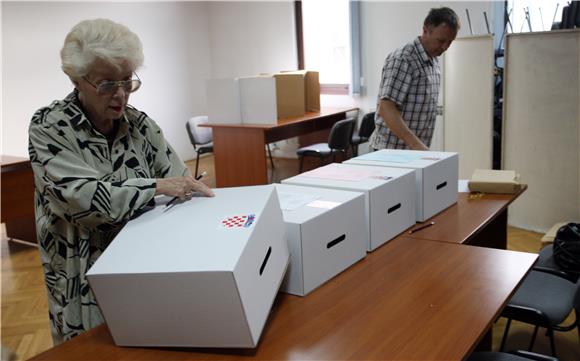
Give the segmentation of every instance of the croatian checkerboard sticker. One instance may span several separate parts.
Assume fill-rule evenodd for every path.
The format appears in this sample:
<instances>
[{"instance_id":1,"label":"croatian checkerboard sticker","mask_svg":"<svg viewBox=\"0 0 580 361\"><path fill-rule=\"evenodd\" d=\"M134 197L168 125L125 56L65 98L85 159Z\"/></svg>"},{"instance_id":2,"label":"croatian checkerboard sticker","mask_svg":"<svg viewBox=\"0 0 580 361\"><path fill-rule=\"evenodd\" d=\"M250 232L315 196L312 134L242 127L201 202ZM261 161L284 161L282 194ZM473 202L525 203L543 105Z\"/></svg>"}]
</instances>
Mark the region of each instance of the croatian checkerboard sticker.
<instances>
[{"instance_id":1,"label":"croatian checkerboard sticker","mask_svg":"<svg viewBox=\"0 0 580 361\"><path fill-rule=\"evenodd\" d=\"M223 218L220 224L221 228L229 229L250 228L255 224L255 214L251 213L252 214L247 214L228 216Z\"/></svg>"}]
</instances>

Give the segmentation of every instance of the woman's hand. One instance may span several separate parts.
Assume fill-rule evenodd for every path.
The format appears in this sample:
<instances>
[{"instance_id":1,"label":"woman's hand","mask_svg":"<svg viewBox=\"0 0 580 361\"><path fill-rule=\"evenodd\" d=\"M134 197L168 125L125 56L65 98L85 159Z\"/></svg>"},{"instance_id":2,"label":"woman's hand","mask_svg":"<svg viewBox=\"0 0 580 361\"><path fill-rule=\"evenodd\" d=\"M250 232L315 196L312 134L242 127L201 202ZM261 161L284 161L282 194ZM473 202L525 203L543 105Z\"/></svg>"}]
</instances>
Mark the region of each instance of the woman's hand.
<instances>
[{"instance_id":1,"label":"woman's hand","mask_svg":"<svg viewBox=\"0 0 580 361\"><path fill-rule=\"evenodd\" d=\"M157 179L156 191L156 195L165 195L173 197L178 197L181 199L189 199L195 191L196 192L207 197L213 197L214 195L213 191L202 182L194 179L194 177L188 175L186 176L167 178L161 178Z\"/></svg>"}]
</instances>

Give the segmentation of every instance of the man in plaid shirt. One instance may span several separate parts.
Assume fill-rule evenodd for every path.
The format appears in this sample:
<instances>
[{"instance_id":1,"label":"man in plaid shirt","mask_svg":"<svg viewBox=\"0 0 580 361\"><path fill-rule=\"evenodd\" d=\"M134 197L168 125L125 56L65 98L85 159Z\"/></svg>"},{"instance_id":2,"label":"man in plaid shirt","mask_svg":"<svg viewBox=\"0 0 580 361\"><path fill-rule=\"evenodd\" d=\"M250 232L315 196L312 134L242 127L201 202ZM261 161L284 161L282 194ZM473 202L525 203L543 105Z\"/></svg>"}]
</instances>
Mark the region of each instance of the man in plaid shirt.
<instances>
[{"instance_id":1,"label":"man in plaid shirt","mask_svg":"<svg viewBox=\"0 0 580 361\"><path fill-rule=\"evenodd\" d=\"M375 115L375 129L370 139L370 147L375 150L384 148L399 149L428 150L430 145L435 124L437 103L440 84L440 67L438 57L446 51L456 37L460 25L458 17L452 9L445 7L435 9L431 9L424 22L422 35L403 47L396 50L387 56L382 72L382 76L377 103L377 111Z\"/></svg>"}]
</instances>

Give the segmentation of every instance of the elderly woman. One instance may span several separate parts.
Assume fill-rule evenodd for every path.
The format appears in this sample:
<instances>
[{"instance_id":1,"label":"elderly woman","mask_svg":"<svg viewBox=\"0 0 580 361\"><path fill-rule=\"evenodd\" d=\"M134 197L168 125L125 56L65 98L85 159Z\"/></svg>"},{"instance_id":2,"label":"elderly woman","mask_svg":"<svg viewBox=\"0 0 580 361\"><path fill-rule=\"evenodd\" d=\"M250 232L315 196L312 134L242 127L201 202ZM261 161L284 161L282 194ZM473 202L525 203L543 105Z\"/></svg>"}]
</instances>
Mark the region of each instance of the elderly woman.
<instances>
[{"instance_id":1,"label":"elderly woman","mask_svg":"<svg viewBox=\"0 0 580 361\"><path fill-rule=\"evenodd\" d=\"M57 344L101 323L103 319L85 276L87 271L127 221L151 204L155 195L189 198L194 191L205 196L213 196L212 191L202 183L191 177L186 167L165 139L159 126L144 113L128 105L129 94L139 89L141 82L135 72L143 63L142 45L137 36L126 27L109 20L98 19L83 21L74 27L66 37L61 53L62 68L74 85L74 91L65 98L39 110L33 116L29 130L29 151L34 173L36 190L35 195L37 231L48 294L53 339Z\"/></svg>"}]
</instances>

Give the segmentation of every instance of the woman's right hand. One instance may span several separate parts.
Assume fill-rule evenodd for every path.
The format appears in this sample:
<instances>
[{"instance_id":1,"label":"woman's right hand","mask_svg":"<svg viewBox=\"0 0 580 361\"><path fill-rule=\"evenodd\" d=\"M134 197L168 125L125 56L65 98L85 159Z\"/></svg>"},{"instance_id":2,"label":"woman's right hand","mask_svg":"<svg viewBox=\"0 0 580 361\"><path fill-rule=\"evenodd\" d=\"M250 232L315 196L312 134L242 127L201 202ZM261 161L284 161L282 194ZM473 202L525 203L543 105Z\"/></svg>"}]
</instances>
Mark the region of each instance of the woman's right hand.
<instances>
[{"instance_id":1,"label":"woman's right hand","mask_svg":"<svg viewBox=\"0 0 580 361\"><path fill-rule=\"evenodd\" d=\"M156 195L165 195L173 197L178 197L181 199L186 199L191 198L192 194L195 192L207 197L213 197L214 195L213 191L206 185L203 182L196 180L191 176L179 176L181 177L161 178L157 179L156 191Z\"/></svg>"}]
</instances>

